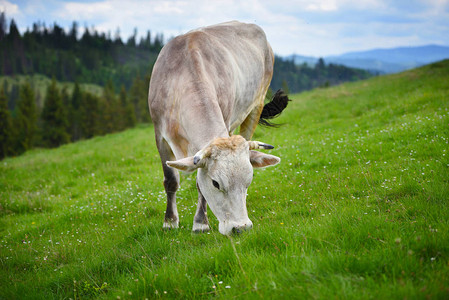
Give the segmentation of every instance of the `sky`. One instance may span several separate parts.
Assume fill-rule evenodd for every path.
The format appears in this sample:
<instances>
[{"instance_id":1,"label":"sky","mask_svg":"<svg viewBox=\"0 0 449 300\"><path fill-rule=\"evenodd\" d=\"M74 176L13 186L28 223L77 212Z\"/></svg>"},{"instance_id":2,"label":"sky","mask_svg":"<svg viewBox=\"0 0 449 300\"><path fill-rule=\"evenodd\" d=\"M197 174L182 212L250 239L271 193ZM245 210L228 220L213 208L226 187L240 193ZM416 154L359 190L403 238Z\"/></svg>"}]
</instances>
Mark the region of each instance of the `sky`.
<instances>
[{"instance_id":1,"label":"sky","mask_svg":"<svg viewBox=\"0 0 449 300\"><path fill-rule=\"evenodd\" d=\"M144 0L74 0L70 1L58 0L0 0L0 11L4 11L8 20L14 18L22 33L38 21L43 22L48 26L56 22L60 26L69 30L73 21L77 21L80 27L93 27L100 32L115 34L119 28L122 39L126 40L137 29L138 36L144 36L149 29L153 34L162 32L166 39L185 33L193 29L218 23L233 20L256 24L263 28L275 53L284 56L292 54L319 57L380 48L392 48L402 46L419 46L432 44L449 46L449 0Z\"/></svg>"}]
</instances>

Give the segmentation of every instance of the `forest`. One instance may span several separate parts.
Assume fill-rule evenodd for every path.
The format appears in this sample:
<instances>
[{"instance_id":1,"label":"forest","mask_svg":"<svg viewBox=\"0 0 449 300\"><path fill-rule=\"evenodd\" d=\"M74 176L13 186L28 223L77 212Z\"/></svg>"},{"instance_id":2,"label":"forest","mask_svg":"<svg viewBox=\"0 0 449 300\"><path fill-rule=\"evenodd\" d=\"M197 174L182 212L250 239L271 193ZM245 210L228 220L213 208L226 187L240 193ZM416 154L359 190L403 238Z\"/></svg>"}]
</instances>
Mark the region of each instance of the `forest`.
<instances>
[{"instance_id":1,"label":"forest","mask_svg":"<svg viewBox=\"0 0 449 300\"><path fill-rule=\"evenodd\" d=\"M137 29L126 41L122 41L119 28L115 34L98 32L94 27L81 29L78 23L74 22L68 31L55 23L49 26L40 22L36 23L22 34L13 18L8 22L4 11L0 15L0 97L0 159L9 156L18 155L29 149L36 147L56 147L66 143L123 130L134 126L139 123L151 122L147 106L147 94L151 71L158 54L165 42L163 34L149 31L139 39ZM287 92L294 93L319 87L323 88L344 82L363 79L373 76L369 72L326 63L321 58L315 66L296 65L293 61L276 56L273 79L271 83L271 90L282 88ZM40 86L27 79L21 83L13 83L7 78L16 78L20 76L31 76L38 74L51 78L42 95L39 91ZM101 93L94 93L80 87L85 83L95 84L103 88ZM73 83L74 88L68 88L67 82Z\"/></svg>"}]
</instances>

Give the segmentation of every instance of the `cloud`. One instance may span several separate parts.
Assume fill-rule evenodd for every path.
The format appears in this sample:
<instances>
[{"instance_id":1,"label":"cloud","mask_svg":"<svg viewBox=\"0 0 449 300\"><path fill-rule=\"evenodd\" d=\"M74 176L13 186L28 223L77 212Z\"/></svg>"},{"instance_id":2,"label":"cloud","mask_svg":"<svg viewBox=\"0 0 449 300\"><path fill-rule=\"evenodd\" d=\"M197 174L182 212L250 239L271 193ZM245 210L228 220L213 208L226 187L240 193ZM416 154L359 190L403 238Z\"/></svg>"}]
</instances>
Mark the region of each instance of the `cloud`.
<instances>
[{"instance_id":1,"label":"cloud","mask_svg":"<svg viewBox=\"0 0 449 300\"><path fill-rule=\"evenodd\" d=\"M276 54L287 55L293 53L318 56L379 47L392 47L433 43L448 44L447 39L449 28L449 0L410 0L406 1L388 0L247 0L130 0L19 0L13 4L6 0L0 0L0 8L8 5L7 11L8 17L14 17L20 26L31 26L33 22L43 21L51 25L54 21L68 30L74 20L82 26L94 27L101 32L115 32L119 28L123 39L127 39L137 27L139 37L145 35L147 30L157 33L163 33L166 39L200 27L231 20L238 20L257 24L263 28ZM13 9L17 15L12 16Z\"/></svg>"},{"instance_id":2,"label":"cloud","mask_svg":"<svg viewBox=\"0 0 449 300\"><path fill-rule=\"evenodd\" d=\"M5 0L0 0L0 12L3 12L9 16L14 16L19 14L20 13L18 5Z\"/></svg>"},{"instance_id":3,"label":"cloud","mask_svg":"<svg viewBox=\"0 0 449 300\"><path fill-rule=\"evenodd\" d=\"M337 54L351 50L362 50L374 47L384 47L425 43L415 32L424 32L420 26L426 21L430 27L439 14L432 16L432 22L425 18L431 14L437 13L435 9L444 7L449 0L411 0L407 2L382 0L360 0L355 2L351 0L279 0L275 1L265 0L198 0L194 1L184 0L154 0L150 1L138 0L130 1L110 0L89 2L65 2L53 13L56 19L82 20L85 24L94 25L97 30L110 32L120 28L122 37L126 39L138 27L138 35L144 35L147 29L157 32L163 32L166 38L181 34L195 28L235 19L246 22L256 23L264 29L275 52L284 55L295 52L300 54L315 55Z\"/></svg>"},{"instance_id":4,"label":"cloud","mask_svg":"<svg viewBox=\"0 0 449 300\"><path fill-rule=\"evenodd\" d=\"M199 27L232 20L238 20L255 23L263 26L269 24L279 29L297 26L297 19L284 13L270 11L262 1L252 0L247 1L235 0L222 0L212 1L208 0L188 1L178 1L156 0L150 2L139 0L133 1L106 0L93 2L67 2L62 4L52 13L56 20L79 20L87 25L95 25L96 30L107 31L114 31L119 27L123 36L127 37L133 33L134 28L138 28L141 35L148 29L164 33L166 37L177 35Z\"/></svg>"},{"instance_id":5,"label":"cloud","mask_svg":"<svg viewBox=\"0 0 449 300\"><path fill-rule=\"evenodd\" d=\"M96 20L100 17L105 17L111 15L111 13L115 13L119 7L115 7L113 2L107 1L101 2L85 3L71 2L64 3L60 11L55 14L55 15L64 19L77 19L92 20Z\"/></svg>"},{"instance_id":6,"label":"cloud","mask_svg":"<svg viewBox=\"0 0 449 300\"><path fill-rule=\"evenodd\" d=\"M337 2L336 0L328 0L324 1L312 1L312 3L307 4L305 8L306 11L334 11L338 9Z\"/></svg>"}]
</instances>

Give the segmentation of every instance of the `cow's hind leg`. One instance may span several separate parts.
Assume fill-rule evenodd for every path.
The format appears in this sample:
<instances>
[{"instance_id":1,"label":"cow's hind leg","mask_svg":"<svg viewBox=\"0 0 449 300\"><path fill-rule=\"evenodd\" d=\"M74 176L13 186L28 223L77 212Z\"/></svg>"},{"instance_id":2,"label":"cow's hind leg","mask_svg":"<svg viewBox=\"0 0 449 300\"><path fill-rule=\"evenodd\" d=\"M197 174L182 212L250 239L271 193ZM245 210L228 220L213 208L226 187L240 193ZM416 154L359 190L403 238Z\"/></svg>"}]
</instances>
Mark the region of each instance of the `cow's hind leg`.
<instances>
[{"instance_id":1,"label":"cow's hind leg","mask_svg":"<svg viewBox=\"0 0 449 300\"><path fill-rule=\"evenodd\" d=\"M240 126L240 130L239 134L245 138L247 140L251 140L253 134L258 124L262 110L264 105L262 100L262 102L255 107L250 113Z\"/></svg>"},{"instance_id":2,"label":"cow's hind leg","mask_svg":"<svg viewBox=\"0 0 449 300\"><path fill-rule=\"evenodd\" d=\"M194 218L193 226L192 231L196 232L200 232L209 231L210 229L208 222L207 215L207 203L199 188L197 183L198 196L198 200L197 209Z\"/></svg>"},{"instance_id":3,"label":"cow's hind leg","mask_svg":"<svg viewBox=\"0 0 449 300\"><path fill-rule=\"evenodd\" d=\"M271 79L271 75L265 78L265 83L261 87L258 94L254 100L256 105L243 122L240 126L240 130L239 134L247 140L251 140L255 130L259 122L261 114L264 108L264 102L266 94L268 90Z\"/></svg>"},{"instance_id":4,"label":"cow's hind leg","mask_svg":"<svg viewBox=\"0 0 449 300\"><path fill-rule=\"evenodd\" d=\"M167 229L179 227L179 220L176 202L176 192L179 186L179 172L175 169L171 168L166 165L166 162L170 160L174 160L174 156L168 144L162 139L157 139L157 145L161 159L164 175L164 187L166 192L167 198L167 205L165 213L165 217L164 221L163 228Z\"/></svg>"}]
</instances>

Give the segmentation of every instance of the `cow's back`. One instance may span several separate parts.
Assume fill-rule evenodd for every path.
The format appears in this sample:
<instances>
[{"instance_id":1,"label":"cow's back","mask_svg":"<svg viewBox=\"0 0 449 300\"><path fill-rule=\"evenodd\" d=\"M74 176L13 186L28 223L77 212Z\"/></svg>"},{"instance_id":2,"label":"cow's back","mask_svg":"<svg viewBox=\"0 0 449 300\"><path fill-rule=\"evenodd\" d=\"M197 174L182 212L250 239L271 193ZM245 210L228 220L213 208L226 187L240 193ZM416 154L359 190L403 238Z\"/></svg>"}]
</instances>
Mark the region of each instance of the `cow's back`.
<instances>
[{"instance_id":1,"label":"cow's back","mask_svg":"<svg viewBox=\"0 0 449 300\"><path fill-rule=\"evenodd\" d=\"M228 133L236 128L256 105L255 100L261 98L270 82L273 70L273 53L261 28L256 25L236 22L230 22L198 29L177 37L170 41L162 50L154 67L150 84L149 99L150 110L156 131L163 135L168 141L178 139L190 143L198 134L202 127L206 127L210 130L217 130L222 127L220 134Z\"/></svg>"}]
</instances>

